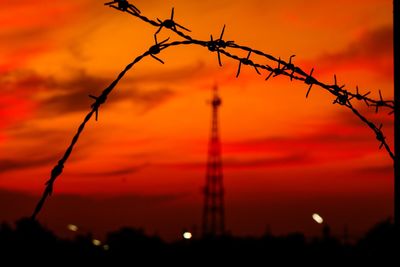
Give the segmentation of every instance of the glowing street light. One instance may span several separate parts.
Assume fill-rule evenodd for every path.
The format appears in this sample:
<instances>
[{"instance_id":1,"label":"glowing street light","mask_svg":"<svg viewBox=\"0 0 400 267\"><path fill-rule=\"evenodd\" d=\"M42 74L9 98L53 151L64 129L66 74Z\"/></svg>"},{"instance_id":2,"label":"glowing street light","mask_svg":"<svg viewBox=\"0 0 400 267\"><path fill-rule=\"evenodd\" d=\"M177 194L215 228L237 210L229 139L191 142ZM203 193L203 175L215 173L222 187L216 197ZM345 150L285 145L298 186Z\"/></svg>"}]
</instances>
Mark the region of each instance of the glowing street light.
<instances>
[{"instance_id":1,"label":"glowing street light","mask_svg":"<svg viewBox=\"0 0 400 267\"><path fill-rule=\"evenodd\" d=\"M67 229L73 232L77 232L79 228L77 228L79 227L73 224L68 224L67 227Z\"/></svg>"},{"instance_id":2,"label":"glowing street light","mask_svg":"<svg viewBox=\"0 0 400 267\"><path fill-rule=\"evenodd\" d=\"M321 224L325 221L323 219L319 214L316 213L312 214L312 216L313 220L319 224Z\"/></svg>"},{"instance_id":3,"label":"glowing street light","mask_svg":"<svg viewBox=\"0 0 400 267\"><path fill-rule=\"evenodd\" d=\"M101 241L97 239L93 239L92 242L93 245L96 246L100 246L101 245Z\"/></svg>"},{"instance_id":4,"label":"glowing street light","mask_svg":"<svg viewBox=\"0 0 400 267\"><path fill-rule=\"evenodd\" d=\"M192 237L192 233L187 231L183 233L183 238L187 240L190 240Z\"/></svg>"}]
</instances>

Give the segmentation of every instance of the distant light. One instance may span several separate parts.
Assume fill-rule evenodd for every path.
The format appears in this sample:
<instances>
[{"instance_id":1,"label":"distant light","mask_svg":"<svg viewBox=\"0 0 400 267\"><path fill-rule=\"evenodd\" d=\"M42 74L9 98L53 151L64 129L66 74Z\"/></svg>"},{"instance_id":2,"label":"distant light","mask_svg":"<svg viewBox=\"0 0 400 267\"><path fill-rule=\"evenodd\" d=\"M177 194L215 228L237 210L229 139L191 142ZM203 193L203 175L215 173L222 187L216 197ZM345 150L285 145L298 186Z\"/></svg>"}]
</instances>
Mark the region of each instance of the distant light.
<instances>
[{"instance_id":1,"label":"distant light","mask_svg":"<svg viewBox=\"0 0 400 267\"><path fill-rule=\"evenodd\" d=\"M78 226L77 226L73 224L68 224L67 227L67 229L74 232L78 231Z\"/></svg>"},{"instance_id":2,"label":"distant light","mask_svg":"<svg viewBox=\"0 0 400 267\"><path fill-rule=\"evenodd\" d=\"M93 239L92 241L93 245L98 246L100 246L101 245L101 241L96 239Z\"/></svg>"},{"instance_id":3,"label":"distant light","mask_svg":"<svg viewBox=\"0 0 400 267\"><path fill-rule=\"evenodd\" d=\"M322 224L324 220L323 219L319 214L315 213L312 215L313 220L317 222L318 224Z\"/></svg>"},{"instance_id":4,"label":"distant light","mask_svg":"<svg viewBox=\"0 0 400 267\"><path fill-rule=\"evenodd\" d=\"M104 246L103 244L103 248L105 251L109 250L110 246L109 248L109 245L105 244Z\"/></svg>"},{"instance_id":5,"label":"distant light","mask_svg":"<svg viewBox=\"0 0 400 267\"><path fill-rule=\"evenodd\" d=\"M190 232L184 232L183 234L183 238L188 240L192 238L192 233Z\"/></svg>"}]
</instances>

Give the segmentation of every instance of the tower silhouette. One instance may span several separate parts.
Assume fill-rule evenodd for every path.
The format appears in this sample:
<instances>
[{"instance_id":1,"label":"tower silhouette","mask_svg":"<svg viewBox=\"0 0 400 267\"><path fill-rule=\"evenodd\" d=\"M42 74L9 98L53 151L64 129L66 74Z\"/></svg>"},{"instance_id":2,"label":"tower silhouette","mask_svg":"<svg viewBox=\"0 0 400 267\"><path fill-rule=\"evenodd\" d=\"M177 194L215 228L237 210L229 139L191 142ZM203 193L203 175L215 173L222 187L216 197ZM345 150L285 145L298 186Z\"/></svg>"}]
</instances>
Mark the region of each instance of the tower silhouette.
<instances>
[{"instance_id":1,"label":"tower silhouette","mask_svg":"<svg viewBox=\"0 0 400 267\"><path fill-rule=\"evenodd\" d=\"M212 111L212 116L211 133L209 143L208 157L206 169L206 184L204 190L204 199L203 222L202 226L203 236L209 236L213 237L223 235L225 230L224 209L224 199L223 178L220 140L218 126L218 110L222 103L218 93L218 87L214 85L213 92L213 97L211 101Z\"/></svg>"}]
</instances>

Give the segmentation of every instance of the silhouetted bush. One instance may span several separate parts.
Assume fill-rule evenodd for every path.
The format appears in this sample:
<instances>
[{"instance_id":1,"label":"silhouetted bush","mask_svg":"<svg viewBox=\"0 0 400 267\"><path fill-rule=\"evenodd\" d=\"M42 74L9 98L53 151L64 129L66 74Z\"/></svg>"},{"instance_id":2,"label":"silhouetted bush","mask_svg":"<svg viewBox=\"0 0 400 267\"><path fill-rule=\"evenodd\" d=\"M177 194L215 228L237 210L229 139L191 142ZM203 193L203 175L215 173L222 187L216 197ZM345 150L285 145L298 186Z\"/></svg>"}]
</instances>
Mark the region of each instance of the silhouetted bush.
<instances>
[{"instance_id":1,"label":"silhouetted bush","mask_svg":"<svg viewBox=\"0 0 400 267\"><path fill-rule=\"evenodd\" d=\"M381 265L386 262L392 261L396 262L396 253L400 252L393 224L388 220L376 225L362 238L354 244L343 243L328 234L318 239L307 240L302 233L294 233L283 236L266 235L260 238L248 237L236 237L229 235L216 238L209 237L201 239L187 240L182 240L171 243L163 242L159 237L146 235L144 230L125 227L108 234L104 244L94 243L92 234L78 235L72 240L64 240L59 238L36 221L29 219L22 219L17 221L14 228L5 222L0 225L0 255L3 262L11 262L12 264L1 266L17 266L24 263L42 266L80 266L84 265L93 266L145 266L158 264L178 266L217 265L244 265L248 266L271 265L305 264L307 266L333 266L369 264L375 263Z\"/></svg>"}]
</instances>

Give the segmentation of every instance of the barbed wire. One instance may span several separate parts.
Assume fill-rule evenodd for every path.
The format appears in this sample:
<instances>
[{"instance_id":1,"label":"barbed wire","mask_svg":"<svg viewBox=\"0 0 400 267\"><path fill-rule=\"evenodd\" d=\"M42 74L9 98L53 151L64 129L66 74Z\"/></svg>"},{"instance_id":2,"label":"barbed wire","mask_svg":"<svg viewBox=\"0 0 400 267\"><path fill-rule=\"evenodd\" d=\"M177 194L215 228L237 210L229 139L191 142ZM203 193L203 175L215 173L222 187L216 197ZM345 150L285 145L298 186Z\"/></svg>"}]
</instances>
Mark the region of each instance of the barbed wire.
<instances>
[{"instance_id":1,"label":"barbed wire","mask_svg":"<svg viewBox=\"0 0 400 267\"><path fill-rule=\"evenodd\" d=\"M316 79L313 75L314 69L307 73L292 63L293 55L290 57L288 62L258 50L245 46L236 44L234 41L227 41L223 39L225 28L225 24L218 39L214 39L210 34L210 40L205 41L195 39L178 29L190 32L190 30L174 21L174 7L172 9L170 18L163 20L160 19L152 20L141 14L139 9L125 0L117 0L104 4L110 7L134 16L151 25L158 28L154 35L155 43L146 51L137 57L123 69L114 81L97 96L89 95L94 101L89 111L80 125L70 144L62 157L53 168L50 174L50 177L45 184L45 189L40 199L35 208L31 218L35 219L42 209L47 198L52 195L54 184L56 180L62 173L65 165L86 125L94 115L97 122L100 107L106 102L108 97L125 74L136 64L144 58L150 56L164 65L164 61L157 56L161 51L170 47L184 45L199 45L206 48L211 52L217 52L219 66L222 66L221 54L238 62L238 69L235 77L240 76L242 66L252 66L255 70L257 74L262 75L261 70L268 72L265 80L281 75L289 77L291 81L296 80L301 81L308 85L308 89L306 95L308 97L314 84L326 90L335 96L334 104L338 104L348 108L375 133L376 138L380 143L380 148L384 147L393 160L395 156L387 142L384 134L382 130L383 124L378 127L359 112L350 101L354 99L359 101L363 101L368 107L375 107L377 113L380 108L386 108L390 110L391 115L394 111L394 101L390 100L384 100L379 90L380 100L375 100L367 96L372 92L360 93L357 86L355 94L344 89L344 85L338 86L336 75L334 75L334 84L326 84ZM169 42L169 38L158 43L157 36L163 28L169 29L186 40ZM253 53L276 63L278 67L274 68L267 64L259 64L249 58ZM225 50L229 48L247 52L247 57L242 58Z\"/></svg>"},{"instance_id":2,"label":"barbed wire","mask_svg":"<svg viewBox=\"0 0 400 267\"><path fill-rule=\"evenodd\" d=\"M348 108L375 133L376 138L380 143L380 148L384 147L390 156L394 161L394 154L387 142L382 129L383 125L377 126L372 122L368 120L357 110L354 107L350 101L353 100L362 101L368 107L375 107L375 112L378 113L380 108L385 108L389 109L389 115L394 113L394 100L384 100L381 91L379 90L380 99L376 100L368 97L372 91L361 93L357 85L354 93L345 89L345 85L338 85L336 74L334 76L334 84L323 83L313 76L314 68L308 73L292 63L292 60L296 55L291 55L288 62L256 49L238 44L234 41L225 41L223 37L225 30L225 25L224 25L219 38L214 40L212 35L210 35L210 41L205 41L197 40L186 34L177 28L190 32L188 28L182 26L174 21L174 7L172 9L170 18L163 20L157 18L157 22L145 16L135 7L136 10L128 10L118 7L122 2L129 4L127 0L118 0L111 3L105 4L119 11L126 12L159 29L154 33L155 41L162 28L166 28L174 32L179 36L195 44L205 47L212 52L217 52L219 65L222 66L221 58L221 54L226 56L239 62L236 77L239 77L242 65L248 65L254 67L257 74L261 75L260 69L267 71L268 74L265 80L281 75L289 77L291 81L296 80L301 81L308 85L308 89L305 95L307 99L314 85L322 88L336 97L332 104L339 104ZM259 64L249 59L252 53L265 58L276 63L278 67L274 68L267 64ZM240 57L225 50L226 48L230 48L248 52L247 57L245 58Z\"/></svg>"}]
</instances>

